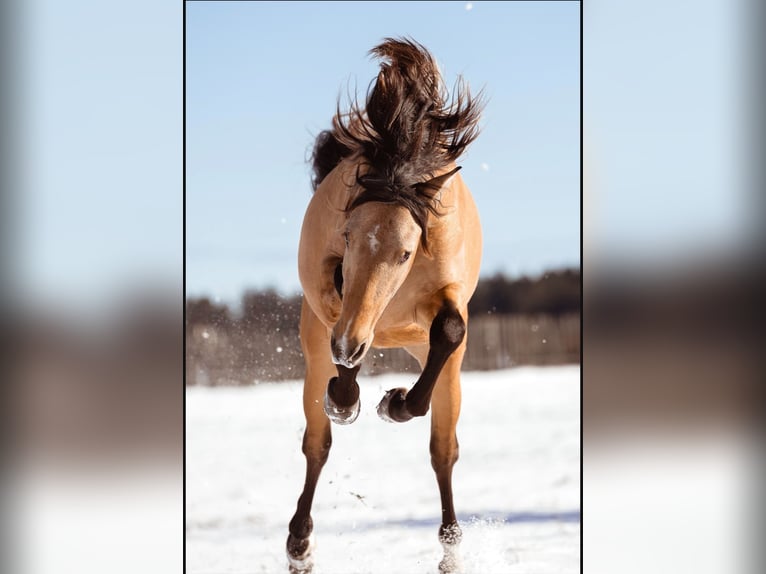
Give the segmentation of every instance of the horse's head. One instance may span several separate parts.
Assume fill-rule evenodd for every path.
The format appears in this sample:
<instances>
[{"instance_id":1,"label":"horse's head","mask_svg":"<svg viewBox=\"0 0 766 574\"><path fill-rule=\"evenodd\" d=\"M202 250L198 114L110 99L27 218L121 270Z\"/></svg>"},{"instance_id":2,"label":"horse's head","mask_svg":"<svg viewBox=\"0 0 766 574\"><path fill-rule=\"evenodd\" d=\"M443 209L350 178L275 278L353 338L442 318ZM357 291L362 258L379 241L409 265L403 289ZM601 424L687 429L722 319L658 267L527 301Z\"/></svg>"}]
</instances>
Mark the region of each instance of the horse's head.
<instances>
[{"instance_id":1,"label":"horse's head","mask_svg":"<svg viewBox=\"0 0 766 574\"><path fill-rule=\"evenodd\" d=\"M375 326L386 307L404 282L412 266L421 237L422 231L409 210L401 205L378 202L368 202L355 207L350 213L343 231L346 247L343 263L342 312L332 332L331 346L334 363L351 368L358 365L371 345Z\"/></svg>"}]
</instances>

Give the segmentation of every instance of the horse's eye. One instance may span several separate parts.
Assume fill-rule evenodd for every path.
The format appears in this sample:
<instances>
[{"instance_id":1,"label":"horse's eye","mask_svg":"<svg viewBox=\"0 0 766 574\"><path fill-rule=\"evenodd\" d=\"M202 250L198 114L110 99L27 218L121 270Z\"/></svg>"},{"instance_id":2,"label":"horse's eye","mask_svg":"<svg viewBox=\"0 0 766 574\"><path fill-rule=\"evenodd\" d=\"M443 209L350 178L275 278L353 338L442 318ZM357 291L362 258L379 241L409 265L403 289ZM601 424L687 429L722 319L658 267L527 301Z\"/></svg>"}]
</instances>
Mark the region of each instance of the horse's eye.
<instances>
[{"instance_id":1,"label":"horse's eye","mask_svg":"<svg viewBox=\"0 0 766 574\"><path fill-rule=\"evenodd\" d=\"M411 256L411 252L409 251L405 251L400 258L399 263L402 264L407 261L410 257Z\"/></svg>"},{"instance_id":2,"label":"horse's eye","mask_svg":"<svg viewBox=\"0 0 766 574\"><path fill-rule=\"evenodd\" d=\"M349 234L348 232L344 232L343 235L346 247L350 246L349 245Z\"/></svg>"}]
</instances>

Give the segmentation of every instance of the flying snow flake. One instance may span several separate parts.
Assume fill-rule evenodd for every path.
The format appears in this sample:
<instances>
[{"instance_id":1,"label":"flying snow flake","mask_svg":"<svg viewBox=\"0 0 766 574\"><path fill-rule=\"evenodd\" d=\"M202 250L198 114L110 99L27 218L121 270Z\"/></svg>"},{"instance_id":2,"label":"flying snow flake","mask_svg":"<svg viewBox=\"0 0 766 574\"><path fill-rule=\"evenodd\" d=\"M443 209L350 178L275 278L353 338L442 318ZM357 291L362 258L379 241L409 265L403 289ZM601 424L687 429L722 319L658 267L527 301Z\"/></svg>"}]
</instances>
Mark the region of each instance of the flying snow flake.
<instances>
[{"instance_id":1,"label":"flying snow flake","mask_svg":"<svg viewBox=\"0 0 766 574\"><path fill-rule=\"evenodd\" d=\"M474 5L470 2L469 2L465 4L465 10L468 11L472 10L473 6Z\"/></svg>"},{"instance_id":2,"label":"flying snow flake","mask_svg":"<svg viewBox=\"0 0 766 574\"><path fill-rule=\"evenodd\" d=\"M286 222L286 218L282 217L284 218L280 218L282 219L280 220L282 224L285 224Z\"/></svg>"},{"instance_id":3,"label":"flying snow flake","mask_svg":"<svg viewBox=\"0 0 766 574\"><path fill-rule=\"evenodd\" d=\"M490 167L488 163L484 162L485 163L481 163L480 168L483 170L481 171L488 172L490 169Z\"/></svg>"},{"instance_id":4,"label":"flying snow flake","mask_svg":"<svg viewBox=\"0 0 766 574\"><path fill-rule=\"evenodd\" d=\"M278 353L281 353L283 350L284 349L280 346L279 345L276 349L277 354Z\"/></svg>"},{"instance_id":5,"label":"flying snow flake","mask_svg":"<svg viewBox=\"0 0 766 574\"><path fill-rule=\"evenodd\" d=\"M204 339L208 339L210 335L209 334L207 331L203 331L202 336Z\"/></svg>"},{"instance_id":6,"label":"flying snow flake","mask_svg":"<svg viewBox=\"0 0 766 574\"><path fill-rule=\"evenodd\" d=\"M542 339L542 343L545 344L547 343L547 340L546 339Z\"/></svg>"}]
</instances>

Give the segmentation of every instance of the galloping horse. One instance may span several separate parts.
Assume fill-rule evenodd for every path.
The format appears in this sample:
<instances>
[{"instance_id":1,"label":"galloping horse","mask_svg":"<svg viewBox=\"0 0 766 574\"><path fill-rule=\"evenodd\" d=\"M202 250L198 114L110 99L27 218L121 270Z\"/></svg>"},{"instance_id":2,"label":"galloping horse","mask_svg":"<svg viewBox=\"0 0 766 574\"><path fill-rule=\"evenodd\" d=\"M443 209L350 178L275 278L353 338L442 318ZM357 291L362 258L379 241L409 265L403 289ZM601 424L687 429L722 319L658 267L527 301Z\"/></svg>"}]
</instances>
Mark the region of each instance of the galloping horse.
<instances>
[{"instance_id":1,"label":"galloping horse","mask_svg":"<svg viewBox=\"0 0 766 574\"><path fill-rule=\"evenodd\" d=\"M350 425L361 410L356 375L369 348L403 347L420 362L422 373L412 388L389 389L376 408L381 419L402 423L431 411L430 456L441 496L442 520L438 536L445 550L439 571L452 573L460 567L457 548L462 535L454 511L451 480L453 466L459 457L456 429L460 408L460 370L466 344L467 306L478 281L482 243L477 207L454 162L477 136L482 100L472 96L461 79L450 100L434 60L425 48L414 41L387 39L370 52L382 60L380 72L368 93L364 110L353 102L348 113L336 112L332 129L319 133L313 151L314 193L304 216L299 249L299 274L304 293L299 334L306 363L303 403L306 425L302 448L307 464L304 488L289 526L287 557L292 573L309 573L313 567L313 523L310 512L317 481L331 448L331 422Z\"/></svg>"}]
</instances>

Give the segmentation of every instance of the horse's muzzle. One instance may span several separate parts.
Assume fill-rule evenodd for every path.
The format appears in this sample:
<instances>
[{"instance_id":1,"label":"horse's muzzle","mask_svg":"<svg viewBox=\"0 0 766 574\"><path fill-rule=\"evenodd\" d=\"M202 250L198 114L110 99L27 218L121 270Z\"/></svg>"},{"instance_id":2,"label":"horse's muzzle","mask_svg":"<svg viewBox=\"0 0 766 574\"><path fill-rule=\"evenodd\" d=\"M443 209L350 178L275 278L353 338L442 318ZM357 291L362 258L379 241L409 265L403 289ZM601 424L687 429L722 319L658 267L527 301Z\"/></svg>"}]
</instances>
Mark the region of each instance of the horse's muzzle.
<instances>
[{"instance_id":1,"label":"horse's muzzle","mask_svg":"<svg viewBox=\"0 0 766 574\"><path fill-rule=\"evenodd\" d=\"M355 346L356 341L349 341L343 336L340 341L336 341L334 335L331 339L331 347L333 363L344 366L348 368L352 368L359 364L364 356L367 349L366 340Z\"/></svg>"}]
</instances>

